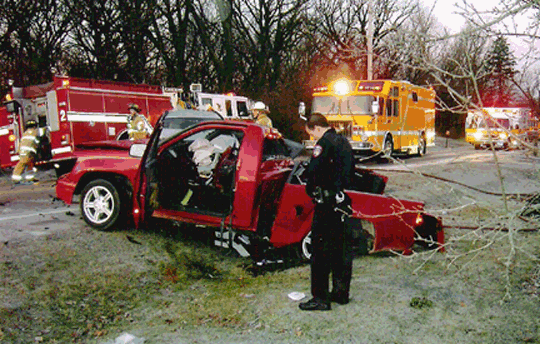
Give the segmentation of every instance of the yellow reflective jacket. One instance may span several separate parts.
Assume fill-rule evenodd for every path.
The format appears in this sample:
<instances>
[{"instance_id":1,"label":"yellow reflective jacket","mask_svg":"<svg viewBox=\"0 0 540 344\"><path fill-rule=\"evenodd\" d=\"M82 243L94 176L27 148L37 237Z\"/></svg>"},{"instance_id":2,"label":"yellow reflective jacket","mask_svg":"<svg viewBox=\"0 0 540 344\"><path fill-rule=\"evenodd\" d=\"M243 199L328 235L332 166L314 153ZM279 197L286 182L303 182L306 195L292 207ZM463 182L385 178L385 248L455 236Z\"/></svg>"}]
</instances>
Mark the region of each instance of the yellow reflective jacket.
<instances>
[{"instance_id":1,"label":"yellow reflective jacket","mask_svg":"<svg viewBox=\"0 0 540 344\"><path fill-rule=\"evenodd\" d=\"M144 116L139 114L128 117L127 124L127 129L130 140L137 140L147 138L151 134L153 129Z\"/></svg>"},{"instance_id":2,"label":"yellow reflective jacket","mask_svg":"<svg viewBox=\"0 0 540 344\"><path fill-rule=\"evenodd\" d=\"M268 116L264 114L260 114L255 121L257 124L269 127L273 127L271 119Z\"/></svg>"},{"instance_id":3,"label":"yellow reflective jacket","mask_svg":"<svg viewBox=\"0 0 540 344\"><path fill-rule=\"evenodd\" d=\"M19 154L23 156L31 155L35 155L37 153L38 143L39 145L38 128L28 128L24 133L20 141Z\"/></svg>"}]
</instances>

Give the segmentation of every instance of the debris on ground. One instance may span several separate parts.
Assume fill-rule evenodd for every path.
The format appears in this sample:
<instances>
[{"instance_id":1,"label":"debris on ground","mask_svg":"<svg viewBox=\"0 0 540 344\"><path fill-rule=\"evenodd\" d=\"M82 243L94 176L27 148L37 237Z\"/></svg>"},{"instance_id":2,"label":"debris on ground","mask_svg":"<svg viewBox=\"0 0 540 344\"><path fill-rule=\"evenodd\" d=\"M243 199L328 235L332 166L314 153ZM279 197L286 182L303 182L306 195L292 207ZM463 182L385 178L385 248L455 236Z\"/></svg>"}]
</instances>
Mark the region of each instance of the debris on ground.
<instances>
[{"instance_id":1,"label":"debris on ground","mask_svg":"<svg viewBox=\"0 0 540 344\"><path fill-rule=\"evenodd\" d=\"M110 342L110 341L103 344L142 344L145 342L145 338L139 338L129 333L125 332L120 335L120 336L116 338L114 342Z\"/></svg>"}]
</instances>

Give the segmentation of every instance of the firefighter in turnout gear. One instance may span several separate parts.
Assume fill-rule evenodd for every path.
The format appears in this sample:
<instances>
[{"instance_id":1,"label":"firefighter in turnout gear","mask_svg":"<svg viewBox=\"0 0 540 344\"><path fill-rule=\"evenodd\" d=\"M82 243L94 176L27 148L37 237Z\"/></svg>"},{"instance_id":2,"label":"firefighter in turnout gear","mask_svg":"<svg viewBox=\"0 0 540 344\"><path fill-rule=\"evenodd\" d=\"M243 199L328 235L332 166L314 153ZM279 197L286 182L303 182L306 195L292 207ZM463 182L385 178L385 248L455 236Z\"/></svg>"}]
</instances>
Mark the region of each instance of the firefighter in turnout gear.
<instances>
[{"instance_id":1,"label":"firefighter in turnout gear","mask_svg":"<svg viewBox=\"0 0 540 344\"><path fill-rule=\"evenodd\" d=\"M26 168L26 172L25 180L29 182L33 182L37 170L34 166L35 158L39 144L38 130L36 121L30 120L26 122L26 129L20 141L19 154L19 160L13 171L12 180L15 183L20 183L22 180L22 175Z\"/></svg>"},{"instance_id":2,"label":"firefighter in turnout gear","mask_svg":"<svg viewBox=\"0 0 540 344\"><path fill-rule=\"evenodd\" d=\"M268 117L269 111L266 106L263 102L258 101L254 105L252 110L253 116L255 123L265 126L269 127L273 127L272 122L269 116Z\"/></svg>"},{"instance_id":3,"label":"firefighter in turnout gear","mask_svg":"<svg viewBox=\"0 0 540 344\"><path fill-rule=\"evenodd\" d=\"M352 213L351 200L345 191L350 185L354 170L354 159L351 146L347 139L335 132L323 115L316 113L311 115L306 124L305 128L308 134L317 140L307 170L308 176L307 180L306 191L316 205L311 229L312 241L311 274L311 287L312 299L299 305L299 309L308 311L319 310L323 311L331 309L331 301L342 305L349 303L349 293L352 271L352 236L348 224L348 218ZM332 291L329 284L330 273L332 277Z\"/></svg>"},{"instance_id":4,"label":"firefighter in turnout gear","mask_svg":"<svg viewBox=\"0 0 540 344\"><path fill-rule=\"evenodd\" d=\"M141 111L138 105L132 103L129 107L130 114L127 119L127 129L130 140L138 140L143 139L149 137L153 130L152 126L150 125L145 116L140 113Z\"/></svg>"}]
</instances>

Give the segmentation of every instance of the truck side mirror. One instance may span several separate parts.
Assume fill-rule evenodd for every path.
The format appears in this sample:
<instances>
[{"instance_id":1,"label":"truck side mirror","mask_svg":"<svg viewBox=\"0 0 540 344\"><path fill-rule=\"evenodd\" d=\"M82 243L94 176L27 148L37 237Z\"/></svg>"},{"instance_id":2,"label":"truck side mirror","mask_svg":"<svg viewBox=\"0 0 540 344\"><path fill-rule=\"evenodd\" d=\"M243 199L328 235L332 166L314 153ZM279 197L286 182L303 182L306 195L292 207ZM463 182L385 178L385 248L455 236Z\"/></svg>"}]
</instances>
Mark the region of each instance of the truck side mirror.
<instances>
[{"instance_id":1,"label":"truck side mirror","mask_svg":"<svg viewBox=\"0 0 540 344\"><path fill-rule=\"evenodd\" d=\"M304 102L300 102L298 111L300 118L306 121L307 121L307 118L305 116L305 104Z\"/></svg>"},{"instance_id":2,"label":"truck side mirror","mask_svg":"<svg viewBox=\"0 0 540 344\"><path fill-rule=\"evenodd\" d=\"M129 155L133 157L142 157L144 153L147 146L146 144L133 144L130 148Z\"/></svg>"},{"instance_id":3,"label":"truck side mirror","mask_svg":"<svg viewBox=\"0 0 540 344\"><path fill-rule=\"evenodd\" d=\"M372 114L374 115L378 115L379 111L380 107L379 109L379 104L378 100L374 100L372 103Z\"/></svg>"}]
</instances>

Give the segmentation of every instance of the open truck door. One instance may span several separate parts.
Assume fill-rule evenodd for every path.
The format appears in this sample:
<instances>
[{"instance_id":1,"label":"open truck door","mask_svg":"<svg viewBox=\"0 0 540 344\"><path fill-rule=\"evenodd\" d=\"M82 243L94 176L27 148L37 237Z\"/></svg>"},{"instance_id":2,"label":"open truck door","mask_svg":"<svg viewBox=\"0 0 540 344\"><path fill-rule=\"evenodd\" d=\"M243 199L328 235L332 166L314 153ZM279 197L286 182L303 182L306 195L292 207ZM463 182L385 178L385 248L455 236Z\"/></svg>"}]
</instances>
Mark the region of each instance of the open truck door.
<instances>
[{"instance_id":1,"label":"open truck door","mask_svg":"<svg viewBox=\"0 0 540 344\"><path fill-rule=\"evenodd\" d=\"M234 226L241 224L235 221L238 217L233 216L237 185L238 159L243 140L244 133L241 129L214 123L207 126L201 126L161 142L155 136L151 139L146 158L141 165L142 170L140 174L145 179L141 184L141 199L145 205L145 213L149 216L216 227L222 227L224 223ZM155 133L160 136L161 130Z\"/></svg>"}]
</instances>

